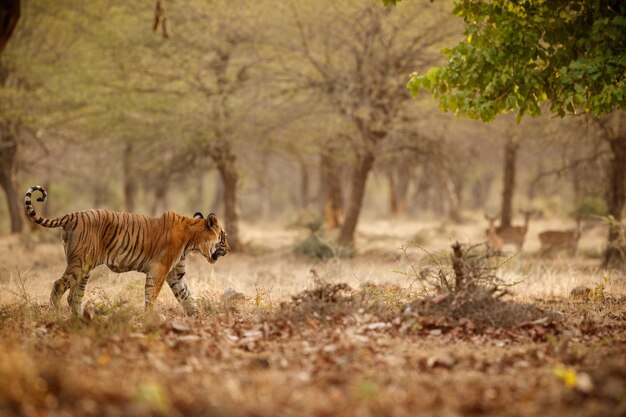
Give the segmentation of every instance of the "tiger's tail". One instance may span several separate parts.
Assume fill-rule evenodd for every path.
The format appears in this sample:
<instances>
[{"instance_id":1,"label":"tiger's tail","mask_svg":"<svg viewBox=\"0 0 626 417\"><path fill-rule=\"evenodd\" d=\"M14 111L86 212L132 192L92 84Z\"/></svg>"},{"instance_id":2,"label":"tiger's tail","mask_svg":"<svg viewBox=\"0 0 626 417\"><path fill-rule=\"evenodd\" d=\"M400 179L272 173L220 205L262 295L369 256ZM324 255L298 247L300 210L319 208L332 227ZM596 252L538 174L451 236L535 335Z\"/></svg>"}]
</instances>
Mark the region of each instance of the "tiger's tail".
<instances>
[{"instance_id":1,"label":"tiger's tail","mask_svg":"<svg viewBox=\"0 0 626 417\"><path fill-rule=\"evenodd\" d=\"M43 195L36 200L40 202L45 202L47 199L47 192L43 187L39 186L31 186L27 191L25 197L25 208L27 216L34 222L42 226L50 228L55 228L60 227L64 225L65 216L53 219L48 219L41 216L36 213L32 205L31 198L33 191L38 191Z\"/></svg>"}]
</instances>

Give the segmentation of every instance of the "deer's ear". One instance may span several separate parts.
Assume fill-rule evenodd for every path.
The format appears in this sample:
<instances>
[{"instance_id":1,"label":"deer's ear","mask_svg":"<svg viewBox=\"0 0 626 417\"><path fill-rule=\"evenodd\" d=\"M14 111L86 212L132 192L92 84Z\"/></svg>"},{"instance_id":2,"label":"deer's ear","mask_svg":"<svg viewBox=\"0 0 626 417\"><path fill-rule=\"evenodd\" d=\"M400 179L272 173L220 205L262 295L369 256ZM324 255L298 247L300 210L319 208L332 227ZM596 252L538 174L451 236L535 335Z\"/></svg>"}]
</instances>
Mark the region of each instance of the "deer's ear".
<instances>
[{"instance_id":1,"label":"deer's ear","mask_svg":"<svg viewBox=\"0 0 626 417\"><path fill-rule=\"evenodd\" d=\"M204 217L202 213L200 212L196 212L193 216L194 218L198 218L203 219Z\"/></svg>"}]
</instances>

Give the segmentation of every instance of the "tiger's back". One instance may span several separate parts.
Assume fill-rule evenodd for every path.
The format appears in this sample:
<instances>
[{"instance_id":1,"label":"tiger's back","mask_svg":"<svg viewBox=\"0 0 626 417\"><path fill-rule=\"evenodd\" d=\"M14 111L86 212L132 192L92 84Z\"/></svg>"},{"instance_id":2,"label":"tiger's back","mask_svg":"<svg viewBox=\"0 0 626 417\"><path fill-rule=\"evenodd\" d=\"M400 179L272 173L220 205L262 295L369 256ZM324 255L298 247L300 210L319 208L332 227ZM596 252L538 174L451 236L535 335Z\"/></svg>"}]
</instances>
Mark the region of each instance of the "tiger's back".
<instances>
[{"instance_id":1,"label":"tiger's back","mask_svg":"<svg viewBox=\"0 0 626 417\"><path fill-rule=\"evenodd\" d=\"M145 272L150 260L158 253L162 251L174 250L176 245L172 245L170 241L176 234L175 228L180 225L182 217L172 212L167 212L160 216L154 217L124 212L116 212L99 209L92 209L68 214L69 218L63 227L64 231L63 238L67 256L83 256L83 261L93 267L105 263L113 272L121 272L134 271ZM175 258L179 253L168 254Z\"/></svg>"}]
</instances>

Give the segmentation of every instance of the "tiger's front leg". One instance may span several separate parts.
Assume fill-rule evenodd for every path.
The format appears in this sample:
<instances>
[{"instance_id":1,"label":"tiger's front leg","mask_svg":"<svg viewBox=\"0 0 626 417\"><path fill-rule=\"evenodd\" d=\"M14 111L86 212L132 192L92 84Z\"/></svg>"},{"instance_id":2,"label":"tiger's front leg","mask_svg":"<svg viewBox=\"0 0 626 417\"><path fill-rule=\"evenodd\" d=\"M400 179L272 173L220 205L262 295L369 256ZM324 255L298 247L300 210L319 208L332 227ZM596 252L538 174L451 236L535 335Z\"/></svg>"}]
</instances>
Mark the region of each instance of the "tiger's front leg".
<instances>
[{"instance_id":1,"label":"tiger's front leg","mask_svg":"<svg viewBox=\"0 0 626 417\"><path fill-rule=\"evenodd\" d=\"M196 303L184 279L185 272L185 258L184 254L176 265L169 273L166 280L176 298L189 316L194 315L197 311Z\"/></svg>"}]
</instances>

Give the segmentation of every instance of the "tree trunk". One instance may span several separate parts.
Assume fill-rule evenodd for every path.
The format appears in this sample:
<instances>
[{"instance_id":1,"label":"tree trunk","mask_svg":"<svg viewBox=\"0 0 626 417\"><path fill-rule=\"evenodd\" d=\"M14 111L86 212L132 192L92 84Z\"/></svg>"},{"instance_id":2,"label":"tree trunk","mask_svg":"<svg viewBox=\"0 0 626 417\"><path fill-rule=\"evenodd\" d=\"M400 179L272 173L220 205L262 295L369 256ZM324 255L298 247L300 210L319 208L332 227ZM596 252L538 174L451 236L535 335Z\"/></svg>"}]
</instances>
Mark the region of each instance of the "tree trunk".
<instances>
[{"instance_id":1,"label":"tree trunk","mask_svg":"<svg viewBox=\"0 0 626 417\"><path fill-rule=\"evenodd\" d=\"M388 184L389 190L389 212L392 217L398 217L399 213L399 200L396 179L393 171L389 170L387 173Z\"/></svg>"},{"instance_id":2,"label":"tree trunk","mask_svg":"<svg viewBox=\"0 0 626 417\"><path fill-rule=\"evenodd\" d=\"M4 0L0 2L0 56L11 36L20 16L20 0Z\"/></svg>"},{"instance_id":3,"label":"tree trunk","mask_svg":"<svg viewBox=\"0 0 626 417\"><path fill-rule=\"evenodd\" d=\"M485 208L485 203L489 196L489 192L491 188L494 178L493 174L489 173L478 179L474 182L472 186L471 201L471 208L477 210Z\"/></svg>"},{"instance_id":4,"label":"tree trunk","mask_svg":"<svg viewBox=\"0 0 626 417\"><path fill-rule=\"evenodd\" d=\"M612 153L611 163L610 161L608 200L608 214L614 218L616 222L621 222L623 209L626 202L626 132L616 132L619 134L610 141L610 145ZM611 226L609 230L607 246L604 259L604 266L608 267L621 266L626 264L626 249L625 242L620 239L626 238L620 229L624 227L616 224Z\"/></svg>"},{"instance_id":5,"label":"tree trunk","mask_svg":"<svg viewBox=\"0 0 626 417\"><path fill-rule=\"evenodd\" d=\"M132 143L127 143L124 148L123 163L124 189L124 206L126 211L133 212L135 208L136 195L137 191L137 183L133 163L133 148Z\"/></svg>"},{"instance_id":6,"label":"tree trunk","mask_svg":"<svg viewBox=\"0 0 626 417\"><path fill-rule=\"evenodd\" d=\"M205 198L205 176L201 173L196 176L198 176L198 181L197 188L194 200L194 204L195 206L192 211L194 212L202 212L204 215L205 208L204 204Z\"/></svg>"},{"instance_id":7,"label":"tree trunk","mask_svg":"<svg viewBox=\"0 0 626 417\"><path fill-rule=\"evenodd\" d=\"M354 237L363 202L365 192L365 188L368 176L372 168L375 159L374 155L368 152L360 156L356 162L352 175L351 184L350 197L344 221L339 233L338 243L347 247L354 247Z\"/></svg>"},{"instance_id":8,"label":"tree trunk","mask_svg":"<svg viewBox=\"0 0 626 417\"><path fill-rule=\"evenodd\" d=\"M448 202L448 217L452 222L457 223L461 222L462 220L460 204L459 192L457 191L457 187L450 175L450 174L446 172L443 179L442 187L445 193L446 198Z\"/></svg>"},{"instance_id":9,"label":"tree trunk","mask_svg":"<svg viewBox=\"0 0 626 417\"><path fill-rule=\"evenodd\" d=\"M406 157L393 161L393 165L387 172L387 178L389 186L389 212L392 217L402 217L406 215L408 191L413 172L413 163Z\"/></svg>"},{"instance_id":10,"label":"tree trunk","mask_svg":"<svg viewBox=\"0 0 626 417\"><path fill-rule=\"evenodd\" d=\"M259 209L256 215L262 219L268 219L271 214L271 203L272 183L270 175L265 175L267 169L271 164L269 152L268 150L264 150L261 155L261 163L263 167L262 172L257 173L257 189L259 197Z\"/></svg>"},{"instance_id":11,"label":"tree trunk","mask_svg":"<svg viewBox=\"0 0 626 417\"><path fill-rule=\"evenodd\" d=\"M237 251L241 249L241 245L239 231L239 224L240 212L238 200L238 191L239 175L235 164L236 158L231 152L224 152L219 160L215 160L223 185L224 228L228 236L227 239L232 251Z\"/></svg>"},{"instance_id":12,"label":"tree trunk","mask_svg":"<svg viewBox=\"0 0 626 417\"><path fill-rule=\"evenodd\" d=\"M310 183L309 170L305 160L301 159L299 163L300 165L300 209L304 210L308 209L310 205Z\"/></svg>"},{"instance_id":13,"label":"tree trunk","mask_svg":"<svg viewBox=\"0 0 626 417\"><path fill-rule=\"evenodd\" d=\"M332 151L328 149L323 151L320 160L320 185L322 198L321 200L323 204L322 209L327 229L332 230L340 227L343 215L343 203L342 190L339 171L336 161L334 160Z\"/></svg>"},{"instance_id":14,"label":"tree trunk","mask_svg":"<svg viewBox=\"0 0 626 417\"><path fill-rule=\"evenodd\" d=\"M164 180L160 180L153 188L154 194L154 199L152 209L151 211L153 215L157 215L167 210L168 206L167 196L168 186L168 182Z\"/></svg>"},{"instance_id":15,"label":"tree trunk","mask_svg":"<svg viewBox=\"0 0 626 417\"><path fill-rule=\"evenodd\" d=\"M504 172L502 197L501 220L501 227L510 227L512 223L513 203L514 190L515 186L516 163L517 153L519 145L516 139L510 136L507 140L504 151Z\"/></svg>"},{"instance_id":16,"label":"tree trunk","mask_svg":"<svg viewBox=\"0 0 626 417\"><path fill-rule=\"evenodd\" d=\"M216 187L211 204L209 207L209 212L219 212L223 207L222 203L224 199L224 186L223 181L221 175L217 178Z\"/></svg>"},{"instance_id":17,"label":"tree trunk","mask_svg":"<svg viewBox=\"0 0 626 417\"><path fill-rule=\"evenodd\" d=\"M5 193L7 201L10 219L10 227L11 233L18 233L22 231L23 221L23 208L19 205L20 197L16 188L16 168L17 142L14 131L11 126L3 125L0 128L0 185Z\"/></svg>"}]
</instances>

